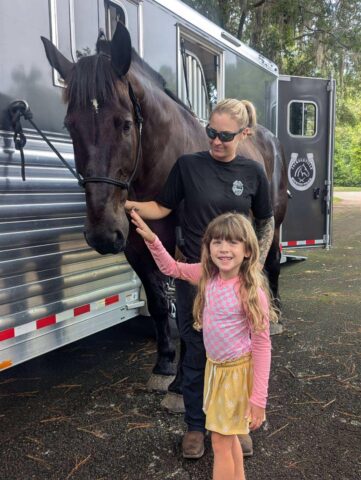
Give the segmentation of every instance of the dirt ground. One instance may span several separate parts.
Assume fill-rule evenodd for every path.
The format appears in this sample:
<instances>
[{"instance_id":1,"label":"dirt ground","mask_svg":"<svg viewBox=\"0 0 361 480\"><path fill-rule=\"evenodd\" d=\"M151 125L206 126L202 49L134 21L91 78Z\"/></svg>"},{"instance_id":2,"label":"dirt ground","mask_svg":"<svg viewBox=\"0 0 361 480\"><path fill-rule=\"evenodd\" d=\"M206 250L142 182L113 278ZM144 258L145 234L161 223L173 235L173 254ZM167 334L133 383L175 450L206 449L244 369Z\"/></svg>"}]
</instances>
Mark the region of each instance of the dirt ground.
<instances>
[{"instance_id":1,"label":"dirt ground","mask_svg":"<svg viewBox=\"0 0 361 480\"><path fill-rule=\"evenodd\" d=\"M167 480L210 480L212 456L208 438L206 455L199 461L182 460L179 447L184 426L181 415L169 415L159 407L163 395L147 392L145 387L154 359L155 345L150 335L150 325L143 319L136 319L9 370L0 374L0 480ZM255 455L246 460L247 478L267 480L317 479L352 480L361 479L361 403L360 399L361 325L361 194L350 196L338 191L334 211L334 246L330 251L312 250L301 252L308 256L307 261L287 264L282 268L281 285L286 332L273 338L273 358L267 423L253 435Z\"/></svg>"}]
</instances>

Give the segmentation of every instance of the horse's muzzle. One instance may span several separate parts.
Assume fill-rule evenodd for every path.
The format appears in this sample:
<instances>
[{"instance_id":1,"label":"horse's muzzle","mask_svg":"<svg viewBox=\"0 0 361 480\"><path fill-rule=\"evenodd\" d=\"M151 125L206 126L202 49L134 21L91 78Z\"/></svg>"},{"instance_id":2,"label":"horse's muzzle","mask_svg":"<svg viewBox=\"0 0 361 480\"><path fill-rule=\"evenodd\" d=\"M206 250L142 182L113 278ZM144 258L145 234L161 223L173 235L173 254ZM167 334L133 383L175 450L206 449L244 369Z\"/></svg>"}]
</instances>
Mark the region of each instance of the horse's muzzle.
<instances>
[{"instance_id":1,"label":"horse's muzzle","mask_svg":"<svg viewBox=\"0 0 361 480\"><path fill-rule=\"evenodd\" d=\"M86 241L91 248L95 249L98 253L102 255L109 254L115 254L123 252L126 244L124 237L121 232L116 231L109 235L99 235L84 231L84 236Z\"/></svg>"}]
</instances>

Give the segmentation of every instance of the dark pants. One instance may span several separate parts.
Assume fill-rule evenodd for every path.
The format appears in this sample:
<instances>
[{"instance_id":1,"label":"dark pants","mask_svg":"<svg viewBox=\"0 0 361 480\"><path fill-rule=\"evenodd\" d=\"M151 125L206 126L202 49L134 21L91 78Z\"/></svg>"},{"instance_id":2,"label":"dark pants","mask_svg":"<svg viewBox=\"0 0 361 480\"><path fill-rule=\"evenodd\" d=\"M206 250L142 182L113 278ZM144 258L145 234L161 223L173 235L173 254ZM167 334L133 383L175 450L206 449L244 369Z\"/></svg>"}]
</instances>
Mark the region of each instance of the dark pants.
<instances>
[{"instance_id":1,"label":"dark pants","mask_svg":"<svg viewBox=\"0 0 361 480\"><path fill-rule=\"evenodd\" d=\"M183 377L183 395L185 407L185 420L189 431L205 431L205 416L202 409L203 404L204 371L205 369L206 357L202 333L197 331L193 327L193 317L192 312L193 304L196 293L196 288L187 282L175 279L176 290L177 312L177 318L179 333L181 338L185 344L185 353L182 365Z\"/></svg>"}]
</instances>

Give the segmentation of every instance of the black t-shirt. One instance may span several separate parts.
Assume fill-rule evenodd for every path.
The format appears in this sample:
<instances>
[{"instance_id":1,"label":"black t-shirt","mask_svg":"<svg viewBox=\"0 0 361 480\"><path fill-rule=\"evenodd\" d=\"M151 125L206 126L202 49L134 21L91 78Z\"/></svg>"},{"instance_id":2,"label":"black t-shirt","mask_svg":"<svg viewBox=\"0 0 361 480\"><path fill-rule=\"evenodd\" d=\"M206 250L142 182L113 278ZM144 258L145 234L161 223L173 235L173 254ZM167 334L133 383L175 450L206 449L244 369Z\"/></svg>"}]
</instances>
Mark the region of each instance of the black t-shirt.
<instances>
[{"instance_id":1,"label":"black t-shirt","mask_svg":"<svg viewBox=\"0 0 361 480\"><path fill-rule=\"evenodd\" d=\"M206 228L212 219L225 212L236 211L249 216L251 212L256 219L266 219L273 215L269 191L269 183L263 167L255 161L239 156L229 162L216 161L207 151L181 156L174 165L165 184L161 193L157 196L156 201L163 206L172 210L176 209L184 199L184 214L182 218L182 230L185 244L182 250L186 257L191 261L199 261L200 255L202 238Z\"/></svg>"}]
</instances>

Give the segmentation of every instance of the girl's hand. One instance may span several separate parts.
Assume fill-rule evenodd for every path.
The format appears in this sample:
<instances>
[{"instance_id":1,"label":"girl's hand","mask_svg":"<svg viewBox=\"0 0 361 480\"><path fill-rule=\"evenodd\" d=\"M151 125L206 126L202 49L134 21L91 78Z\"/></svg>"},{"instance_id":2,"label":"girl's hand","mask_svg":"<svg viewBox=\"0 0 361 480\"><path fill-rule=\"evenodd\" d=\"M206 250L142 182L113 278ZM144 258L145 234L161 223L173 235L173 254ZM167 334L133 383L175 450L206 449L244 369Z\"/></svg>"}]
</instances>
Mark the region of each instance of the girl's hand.
<instances>
[{"instance_id":1,"label":"girl's hand","mask_svg":"<svg viewBox=\"0 0 361 480\"><path fill-rule=\"evenodd\" d=\"M261 407L254 405L250 402L249 403L246 412L245 418L249 418L250 420L250 430L255 430L259 428L262 424L265 419L265 409Z\"/></svg>"},{"instance_id":2,"label":"girl's hand","mask_svg":"<svg viewBox=\"0 0 361 480\"><path fill-rule=\"evenodd\" d=\"M133 209L130 213L132 223L136 226L136 229L137 233L141 235L143 239L149 242L149 243L153 243L155 240L156 236L152 230L149 227L142 219L137 212Z\"/></svg>"}]
</instances>

